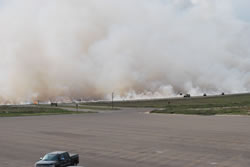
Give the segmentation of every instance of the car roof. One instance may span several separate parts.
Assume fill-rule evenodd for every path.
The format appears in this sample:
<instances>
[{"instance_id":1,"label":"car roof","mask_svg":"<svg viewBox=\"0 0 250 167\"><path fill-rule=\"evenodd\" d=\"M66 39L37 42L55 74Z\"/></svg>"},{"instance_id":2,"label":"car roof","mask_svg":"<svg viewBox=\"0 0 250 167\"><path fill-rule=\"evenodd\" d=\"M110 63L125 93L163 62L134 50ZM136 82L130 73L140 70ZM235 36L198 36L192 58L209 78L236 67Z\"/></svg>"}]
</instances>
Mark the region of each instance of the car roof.
<instances>
[{"instance_id":1,"label":"car roof","mask_svg":"<svg viewBox=\"0 0 250 167\"><path fill-rule=\"evenodd\" d=\"M56 151L52 152L47 154L62 154L67 152L65 151Z\"/></svg>"}]
</instances>

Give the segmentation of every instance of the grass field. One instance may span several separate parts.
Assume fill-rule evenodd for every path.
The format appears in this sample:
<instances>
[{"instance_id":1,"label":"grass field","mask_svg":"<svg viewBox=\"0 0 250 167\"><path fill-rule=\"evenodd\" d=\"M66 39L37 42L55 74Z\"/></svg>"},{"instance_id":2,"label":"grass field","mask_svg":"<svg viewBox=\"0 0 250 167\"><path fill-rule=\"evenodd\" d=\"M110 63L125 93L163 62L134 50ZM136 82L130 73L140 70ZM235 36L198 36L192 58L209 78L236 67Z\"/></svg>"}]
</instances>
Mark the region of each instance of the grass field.
<instances>
[{"instance_id":1,"label":"grass field","mask_svg":"<svg viewBox=\"0 0 250 167\"><path fill-rule=\"evenodd\" d=\"M161 99L144 100L124 101L114 101L114 110L119 110L119 107L143 107L156 108L152 113L180 114L186 114L209 115L223 114L240 115L250 115L250 94L234 94L236 95L214 96L201 97L183 98ZM75 109L75 104L59 104L59 107L52 107L49 105L42 105L34 106L36 105L18 106L0 106L0 117L24 116L43 115L48 115L71 114L76 114L87 113L85 112L70 111L69 112L70 108ZM89 103L79 104L79 109L94 110L111 110L112 102L93 102ZM68 110L62 108L68 108Z\"/></svg>"},{"instance_id":2,"label":"grass field","mask_svg":"<svg viewBox=\"0 0 250 167\"><path fill-rule=\"evenodd\" d=\"M250 115L250 94L236 94L234 95L216 96L198 97L186 98L164 99L148 100L126 101L120 101L114 102L115 107L143 107L158 108L151 113L156 113L179 114L189 114L208 115L225 114L246 115ZM112 102L98 102L94 103L88 103L88 105L105 106L110 106Z\"/></svg>"},{"instance_id":3,"label":"grass field","mask_svg":"<svg viewBox=\"0 0 250 167\"><path fill-rule=\"evenodd\" d=\"M94 106L84 105L80 104L78 107L78 109L83 109L94 110L119 110L119 108L114 108L112 109L112 107L106 106ZM59 107L68 108L76 108L76 107L75 105L65 104L59 104Z\"/></svg>"},{"instance_id":4,"label":"grass field","mask_svg":"<svg viewBox=\"0 0 250 167\"><path fill-rule=\"evenodd\" d=\"M52 107L54 108L50 107L28 106L0 106L0 117L9 117L26 116L31 116L48 115L54 115L71 114L77 114L90 113L88 112L82 112L70 111L58 108Z\"/></svg>"}]
</instances>

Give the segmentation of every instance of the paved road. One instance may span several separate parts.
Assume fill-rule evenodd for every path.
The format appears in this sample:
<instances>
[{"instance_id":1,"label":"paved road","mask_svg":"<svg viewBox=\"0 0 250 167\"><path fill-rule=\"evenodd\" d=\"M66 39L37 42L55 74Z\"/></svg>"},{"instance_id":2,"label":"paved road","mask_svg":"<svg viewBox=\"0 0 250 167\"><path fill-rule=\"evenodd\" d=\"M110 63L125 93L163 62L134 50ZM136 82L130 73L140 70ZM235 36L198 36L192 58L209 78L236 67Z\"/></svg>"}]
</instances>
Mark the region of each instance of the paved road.
<instances>
[{"instance_id":1,"label":"paved road","mask_svg":"<svg viewBox=\"0 0 250 167\"><path fill-rule=\"evenodd\" d=\"M13 118L0 118L0 167L32 167L34 162L45 153L56 150L66 150L80 154L81 165L88 167L250 167L250 117L236 116L193 116L144 114L149 109L128 109L115 112L105 112L98 114L66 115L56 116L25 117Z\"/></svg>"}]
</instances>

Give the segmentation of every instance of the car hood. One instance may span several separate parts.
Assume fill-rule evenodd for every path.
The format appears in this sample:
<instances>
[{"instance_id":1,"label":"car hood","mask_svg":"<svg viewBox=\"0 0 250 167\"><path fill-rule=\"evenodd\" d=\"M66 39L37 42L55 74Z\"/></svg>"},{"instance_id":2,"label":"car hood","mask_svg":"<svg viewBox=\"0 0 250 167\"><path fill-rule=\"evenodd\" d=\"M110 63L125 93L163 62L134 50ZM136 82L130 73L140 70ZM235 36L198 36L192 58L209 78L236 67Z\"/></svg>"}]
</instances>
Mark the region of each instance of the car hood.
<instances>
[{"instance_id":1,"label":"car hood","mask_svg":"<svg viewBox=\"0 0 250 167\"><path fill-rule=\"evenodd\" d=\"M40 165L49 165L52 164L50 165L56 164L56 161L41 161L43 160L39 161L35 164Z\"/></svg>"}]
</instances>

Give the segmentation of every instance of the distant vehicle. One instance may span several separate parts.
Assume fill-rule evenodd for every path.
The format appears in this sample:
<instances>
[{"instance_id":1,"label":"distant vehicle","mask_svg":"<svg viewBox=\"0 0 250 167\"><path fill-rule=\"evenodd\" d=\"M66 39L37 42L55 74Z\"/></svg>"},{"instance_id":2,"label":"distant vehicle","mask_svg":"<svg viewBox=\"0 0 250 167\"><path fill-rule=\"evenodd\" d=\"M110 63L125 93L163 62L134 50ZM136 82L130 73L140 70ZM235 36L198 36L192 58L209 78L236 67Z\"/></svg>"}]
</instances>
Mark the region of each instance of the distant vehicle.
<instances>
[{"instance_id":1,"label":"distant vehicle","mask_svg":"<svg viewBox=\"0 0 250 167\"><path fill-rule=\"evenodd\" d=\"M58 105L58 103L51 103L51 106L53 106L57 107Z\"/></svg>"},{"instance_id":2,"label":"distant vehicle","mask_svg":"<svg viewBox=\"0 0 250 167\"><path fill-rule=\"evenodd\" d=\"M223 96L226 94L223 92L220 94Z\"/></svg>"},{"instance_id":3,"label":"distant vehicle","mask_svg":"<svg viewBox=\"0 0 250 167\"><path fill-rule=\"evenodd\" d=\"M79 155L77 154L69 154L68 152L62 151L55 151L57 152L52 152L47 154L42 158L39 159L41 160L35 163L35 167L61 167L76 166L79 162Z\"/></svg>"},{"instance_id":4,"label":"distant vehicle","mask_svg":"<svg viewBox=\"0 0 250 167\"><path fill-rule=\"evenodd\" d=\"M190 94L186 94L185 93L184 98L190 98L192 96Z\"/></svg>"},{"instance_id":5,"label":"distant vehicle","mask_svg":"<svg viewBox=\"0 0 250 167\"><path fill-rule=\"evenodd\" d=\"M205 93L202 95L205 97L208 95Z\"/></svg>"}]
</instances>

